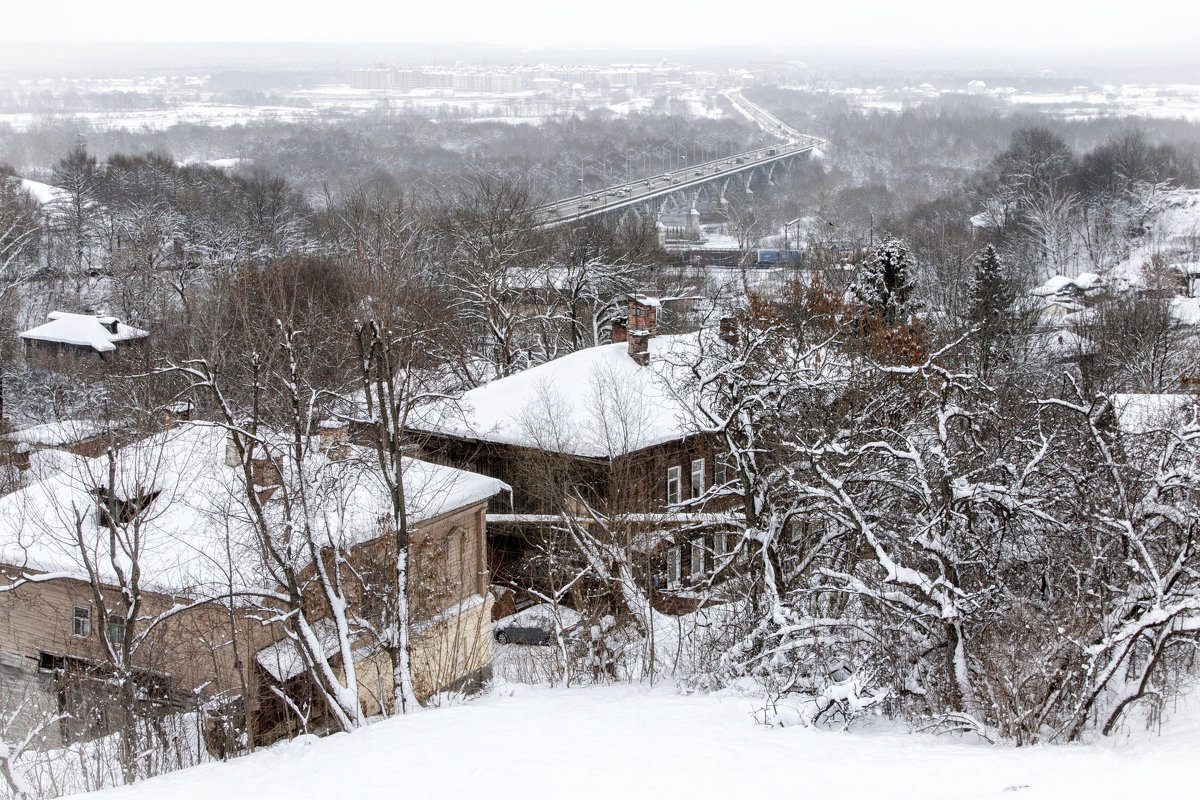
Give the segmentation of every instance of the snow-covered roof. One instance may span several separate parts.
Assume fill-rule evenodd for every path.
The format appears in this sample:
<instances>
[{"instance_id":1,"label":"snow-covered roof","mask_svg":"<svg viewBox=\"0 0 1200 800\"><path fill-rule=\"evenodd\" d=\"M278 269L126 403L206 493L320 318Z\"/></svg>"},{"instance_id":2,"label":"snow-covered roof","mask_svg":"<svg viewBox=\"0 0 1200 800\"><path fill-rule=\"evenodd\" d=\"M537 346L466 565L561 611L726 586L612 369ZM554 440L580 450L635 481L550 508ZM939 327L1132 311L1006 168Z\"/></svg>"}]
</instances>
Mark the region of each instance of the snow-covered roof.
<instances>
[{"instance_id":1,"label":"snow-covered roof","mask_svg":"<svg viewBox=\"0 0 1200 800\"><path fill-rule=\"evenodd\" d=\"M1200 300L1195 298L1176 296L1171 299L1169 307L1171 317L1181 324L1191 326L1200 325Z\"/></svg>"},{"instance_id":2,"label":"snow-covered roof","mask_svg":"<svg viewBox=\"0 0 1200 800\"><path fill-rule=\"evenodd\" d=\"M28 192L36 200L43 205L51 204L65 198L68 193L64 190L58 187L43 183L26 179L20 179L21 188Z\"/></svg>"},{"instance_id":3,"label":"snow-covered roof","mask_svg":"<svg viewBox=\"0 0 1200 800\"><path fill-rule=\"evenodd\" d=\"M1072 279L1062 275L1054 275L1038 287L1032 290L1032 295L1046 297L1062 293L1070 289L1075 289L1081 292L1087 292L1103 284L1102 278L1096 272L1085 272Z\"/></svg>"},{"instance_id":4,"label":"snow-covered roof","mask_svg":"<svg viewBox=\"0 0 1200 800\"><path fill-rule=\"evenodd\" d=\"M661 303L658 298L642 294L630 294L630 299L646 307L661 308Z\"/></svg>"},{"instance_id":5,"label":"snow-covered roof","mask_svg":"<svg viewBox=\"0 0 1200 800\"><path fill-rule=\"evenodd\" d=\"M99 435L105 432L106 427L94 421L74 419L42 424L0 435L0 440L16 444L26 445L30 447L58 447L83 441Z\"/></svg>"},{"instance_id":6,"label":"snow-covered roof","mask_svg":"<svg viewBox=\"0 0 1200 800\"><path fill-rule=\"evenodd\" d=\"M115 349L115 343L147 337L148 332L123 323L113 317L55 311L48 314L48 322L19 334L22 339L61 343L89 347L98 352L108 352Z\"/></svg>"},{"instance_id":7,"label":"snow-covered roof","mask_svg":"<svg viewBox=\"0 0 1200 800\"><path fill-rule=\"evenodd\" d=\"M1039 296L1047 296L1059 293L1068 287L1072 285L1071 279L1061 275L1054 275L1038 287L1032 290L1032 294Z\"/></svg>"},{"instance_id":8,"label":"snow-covered roof","mask_svg":"<svg viewBox=\"0 0 1200 800\"><path fill-rule=\"evenodd\" d=\"M118 450L112 496L127 500L156 493L137 516L142 546L139 562L147 589L197 597L214 588L274 586L265 573L253 530L239 470L225 465L226 429L209 423L191 422ZM107 529L99 526L96 488L109 485L109 459L75 457L56 475L0 498L0 563L82 579L86 574L76 534L78 528L89 552L105 556L91 558L103 581L112 582L115 574L108 554ZM317 454L306 471L316 527L331 540L347 546L377 538L391 510L386 489L363 448L348 447L337 461ZM410 526L485 500L509 487L494 478L407 458L403 464ZM267 502L268 513L280 513L275 503Z\"/></svg>"},{"instance_id":9,"label":"snow-covered roof","mask_svg":"<svg viewBox=\"0 0 1200 800\"><path fill-rule=\"evenodd\" d=\"M1198 401L1197 395L1192 394L1162 393L1152 394L1115 394L1110 397L1121 430L1126 433L1137 434L1145 433L1169 427L1186 415L1195 411Z\"/></svg>"},{"instance_id":10,"label":"snow-covered roof","mask_svg":"<svg viewBox=\"0 0 1200 800\"><path fill-rule=\"evenodd\" d=\"M297 643L293 639L285 637L270 645L259 650L255 656L256 662L278 682L282 683L299 675L306 670L305 662ZM335 623L331 619L323 618L312 624L313 631L325 652L329 654L337 653L339 646L338 634ZM352 649L355 663L372 654L379 651L380 647L377 640Z\"/></svg>"},{"instance_id":11,"label":"snow-covered roof","mask_svg":"<svg viewBox=\"0 0 1200 800\"><path fill-rule=\"evenodd\" d=\"M969 221L972 226L978 228L988 228L995 227L995 221L990 211L984 211L971 216Z\"/></svg>"},{"instance_id":12,"label":"snow-covered roof","mask_svg":"<svg viewBox=\"0 0 1200 800\"><path fill-rule=\"evenodd\" d=\"M649 365L640 367L629 355L627 343L590 347L468 391L458 403L446 403L412 427L435 433L588 457L619 455L685 437L695 432L690 413L673 390L680 366L696 348L695 334L649 338Z\"/></svg>"}]
</instances>

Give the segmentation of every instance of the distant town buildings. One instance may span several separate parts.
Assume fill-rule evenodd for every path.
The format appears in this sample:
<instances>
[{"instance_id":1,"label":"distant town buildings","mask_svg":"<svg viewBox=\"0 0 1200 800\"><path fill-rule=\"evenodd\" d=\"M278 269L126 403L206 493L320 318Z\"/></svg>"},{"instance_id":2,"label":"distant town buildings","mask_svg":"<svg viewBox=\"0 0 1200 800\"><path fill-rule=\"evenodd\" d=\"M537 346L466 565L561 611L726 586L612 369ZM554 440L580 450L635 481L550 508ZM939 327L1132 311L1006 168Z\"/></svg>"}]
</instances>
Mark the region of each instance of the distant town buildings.
<instances>
[{"instance_id":1,"label":"distant town buildings","mask_svg":"<svg viewBox=\"0 0 1200 800\"><path fill-rule=\"evenodd\" d=\"M590 89L620 89L645 90L663 86L684 86L697 88L728 89L746 88L764 81L763 70L732 69L724 72L696 70L663 62L657 65L643 64L615 64L604 66L565 66L557 65L449 68L434 66L399 67L378 64L350 70L350 86L355 89L408 91L428 89L448 90L460 93L512 93L526 91L551 91L578 86Z\"/></svg>"}]
</instances>

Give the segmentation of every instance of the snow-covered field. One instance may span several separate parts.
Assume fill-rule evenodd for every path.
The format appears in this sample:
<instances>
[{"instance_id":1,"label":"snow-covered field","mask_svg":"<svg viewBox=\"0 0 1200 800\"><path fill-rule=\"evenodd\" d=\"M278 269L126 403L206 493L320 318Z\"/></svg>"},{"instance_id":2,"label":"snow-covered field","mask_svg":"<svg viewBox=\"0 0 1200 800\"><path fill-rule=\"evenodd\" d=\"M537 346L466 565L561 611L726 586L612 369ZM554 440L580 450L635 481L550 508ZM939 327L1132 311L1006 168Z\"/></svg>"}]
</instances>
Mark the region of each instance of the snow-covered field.
<instances>
[{"instance_id":1,"label":"snow-covered field","mask_svg":"<svg viewBox=\"0 0 1200 800\"><path fill-rule=\"evenodd\" d=\"M296 740L226 764L209 764L93 796L116 800L210 800L227 797L372 799L402 797L489 798L734 798L754 797L919 800L994 798L1109 798L1192 797L1200 780L1200 715L1192 713L1170 724L1160 738L1141 730L1094 745L1011 748L909 732L885 722L853 733L795 727L771 728L755 723L756 702L742 697L683 695L671 687L617 686L550 689L503 684L489 695L464 704L384 721L355 733Z\"/></svg>"}]
</instances>

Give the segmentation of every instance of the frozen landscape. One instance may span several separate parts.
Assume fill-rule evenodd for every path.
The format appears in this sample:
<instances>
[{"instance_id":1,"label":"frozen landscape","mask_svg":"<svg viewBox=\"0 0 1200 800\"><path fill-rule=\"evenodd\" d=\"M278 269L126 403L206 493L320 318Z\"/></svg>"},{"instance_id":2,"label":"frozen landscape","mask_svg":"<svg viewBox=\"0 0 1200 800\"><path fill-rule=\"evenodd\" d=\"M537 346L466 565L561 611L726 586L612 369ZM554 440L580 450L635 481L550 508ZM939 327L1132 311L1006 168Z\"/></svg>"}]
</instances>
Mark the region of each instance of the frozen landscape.
<instances>
[{"instance_id":1,"label":"frozen landscape","mask_svg":"<svg viewBox=\"0 0 1200 800\"><path fill-rule=\"evenodd\" d=\"M0 25L0 800L449 797L968 799L1192 797L1200 783L1200 60L1194 44L1200 11L1163 0L1073 8L1029 0L984 7L937 1L796 6L773 0L551 4L216 1L148 13L132 0L60 7L17 2Z\"/></svg>"}]
</instances>

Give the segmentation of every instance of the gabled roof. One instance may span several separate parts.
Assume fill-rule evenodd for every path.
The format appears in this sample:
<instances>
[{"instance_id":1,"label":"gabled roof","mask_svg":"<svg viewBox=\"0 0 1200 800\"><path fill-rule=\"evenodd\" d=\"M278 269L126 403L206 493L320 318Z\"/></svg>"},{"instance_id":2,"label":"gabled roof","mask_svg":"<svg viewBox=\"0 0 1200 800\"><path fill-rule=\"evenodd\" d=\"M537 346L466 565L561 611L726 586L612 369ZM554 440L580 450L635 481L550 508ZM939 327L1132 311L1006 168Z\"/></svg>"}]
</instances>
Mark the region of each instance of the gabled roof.
<instances>
[{"instance_id":1,"label":"gabled roof","mask_svg":"<svg viewBox=\"0 0 1200 800\"><path fill-rule=\"evenodd\" d=\"M91 420L75 419L42 424L14 431L0 436L0 440L28 448L47 447L51 448L78 443L106 433L107 427Z\"/></svg>"},{"instance_id":2,"label":"gabled roof","mask_svg":"<svg viewBox=\"0 0 1200 800\"><path fill-rule=\"evenodd\" d=\"M151 498L137 517L143 550L139 559L146 589L195 597L219 589L274 586L266 572L252 526L239 470L225 465L226 429L209 423L191 422L120 449L115 456L116 480L109 486L109 459L74 457L60 473L0 498L0 564L84 579L86 573L77 538L77 529L89 551L105 554L93 559L102 581L113 582L115 573L108 553L107 528L99 524L96 490L104 486L116 499ZM331 540L347 546L378 538L391 510L386 490L364 448L346 447L337 461L316 453L307 471L315 527ZM403 465L410 526L485 500L509 487L500 481L477 474L407 458ZM276 503L267 501L268 514L279 514Z\"/></svg>"},{"instance_id":3,"label":"gabled roof","mask_svg":"<svg viewBox=\"0 0 1200 800\"><path fill-rule=\"evenodd\" d=\"M640 367L629 355L627 343L590 347L468 391L460 401L441 406L411 426L419 430L465 439L513 445L585 457L606 457L625 454L696 433L690 412L672 386L678 386L683 366L696 349L697 336L692 334L649 338L649 365Z\"/></svg>"},{"instance_id":4,"label":"gabled roof","mask_svg":"<svg viewBox=\"0 0 1200 800\"><path fill-rule=\"evenodd\" d=\"M1085 293L1101 286L1103 282L1101 277L1097 273L1091 272L1084 272L1073 278L1061 275L1055 275L1048 279L1040 286L1032 290L1032 295L1044 297L1071 291L1077 291L1081 293Z\"/></svg>"},{"instance_id":5,"label":"gabled roof","mask_svg":"<svg viewBox=\"0 0 1200 800\"><path fill-rule=\"evenodd\" d=\"M56 311L49 314L46 323L19 334L22 339L68 344L89 347L98 352L108 352L115 349L115 343L147 337L149 332L123 323L114 317Z\"/></svg>"}]
</instances>

